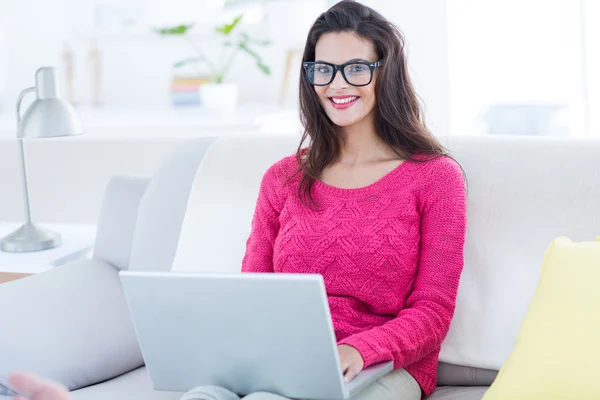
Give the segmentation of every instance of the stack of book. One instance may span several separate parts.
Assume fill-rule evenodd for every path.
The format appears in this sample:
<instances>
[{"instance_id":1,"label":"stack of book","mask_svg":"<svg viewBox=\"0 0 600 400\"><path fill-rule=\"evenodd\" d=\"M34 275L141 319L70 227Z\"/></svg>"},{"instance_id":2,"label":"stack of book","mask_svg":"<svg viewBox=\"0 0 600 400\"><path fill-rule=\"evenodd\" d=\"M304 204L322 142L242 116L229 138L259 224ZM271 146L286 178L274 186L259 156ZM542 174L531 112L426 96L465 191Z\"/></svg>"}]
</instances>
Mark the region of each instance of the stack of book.
<instances>
[{"instance_id":1,"label":"stack of book","mask_svg":"<svg viewBox=\"0 0 600 400\"><path fill-rule=\"evenodd\" d=\"M209 77L193 76L176 76L172 78L171 85L171 101L173 106L199 106L200 104L199 88L202 84L211 82Z\"/></svg>"}]
</instances>

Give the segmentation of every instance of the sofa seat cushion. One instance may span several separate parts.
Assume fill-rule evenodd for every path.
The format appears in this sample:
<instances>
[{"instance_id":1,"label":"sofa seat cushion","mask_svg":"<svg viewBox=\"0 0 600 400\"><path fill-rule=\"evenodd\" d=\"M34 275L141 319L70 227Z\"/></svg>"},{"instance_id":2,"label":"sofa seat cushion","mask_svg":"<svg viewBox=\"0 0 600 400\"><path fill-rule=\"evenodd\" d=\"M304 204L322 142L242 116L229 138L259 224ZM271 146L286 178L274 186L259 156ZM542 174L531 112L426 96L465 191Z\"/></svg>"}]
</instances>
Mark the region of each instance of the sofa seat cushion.
<instances>
[{"instance_id":1,"label":"sofa seat cushion","mask_svg":"<svg viewBox=\"0 0 600 400\"><path fill-rule=\"evenodd\" d=\"M72 392L69 400L134 400L138 399L151 400L179 400L182 394L174 392L161 392L153 390L145 366L109 381ZM429 397L425 400L481 400L488 387L461 387L446 386L440 387ZM11 399L8 397L0 396L0 400Z\"/></svg>"},{"instance_id":2,"label":"sofa seat cushion","mask_svg":"<svg viewBox=\"0 0 600 400\"><path fill-rule=\"evenodd\" d=\"M148 400L179 400L183 393L160 391L153 390L149 376L145 367L141 367L132 371L105 382L84 388L78 390L70 393L69 400L135 400L139 399Z\"/></svg>"},{"instance_id":3,"label":"sofa seat cushion","mask_svg":"<svg viewBox=\"0 0 600 400\"><path fill-rule=\"evenodd\" d=\"M103 400L107 399L116 400L134 400L138 399L151 400L179 400L183 393L175 392L163 392L153 390L148 374L145 367L142 367L133 371L106 382L75 391L71 393L70 400ZM488 387L464 387L444 386L437 389L427 400L481 400Z\"/></svg>"},{"instance_id":4,"label":"sofa seat cushion","mask_svg":"<svg viewBox=\"0 0 600 400\"><path fill-rule=\"evenodd\" d=\"M498 371L451 364L440 362L438 367L437 384L439 386L490 386L496 378Z\"/></svg>"},{"instance_id":5,"label":"sofa seat cushion","mask_svg":"<svg viewBox=\"0 0 600 400\"><path fill-rule=\"evenodd\" d=\"M104 262L92 259L81 259L45 272L0 285L0 320L2 324L0 331L0 377L18 371L25 371L62 383L72 391L95 384L143 366L143 359L116 268Z\"/></svg>"},{"instance_id":6,"label":"sofa seat cushion","mask_svg":"<svg viewBox=\"0 0 600 400\"><path fill-rule=\"evenodd\" d=\"M438 387L435 391L427 400L481 400L484 394L488 389L490 387L484 386L463 387L449 386L445 386L443 387Z\"/></svg>"}]
</instances>

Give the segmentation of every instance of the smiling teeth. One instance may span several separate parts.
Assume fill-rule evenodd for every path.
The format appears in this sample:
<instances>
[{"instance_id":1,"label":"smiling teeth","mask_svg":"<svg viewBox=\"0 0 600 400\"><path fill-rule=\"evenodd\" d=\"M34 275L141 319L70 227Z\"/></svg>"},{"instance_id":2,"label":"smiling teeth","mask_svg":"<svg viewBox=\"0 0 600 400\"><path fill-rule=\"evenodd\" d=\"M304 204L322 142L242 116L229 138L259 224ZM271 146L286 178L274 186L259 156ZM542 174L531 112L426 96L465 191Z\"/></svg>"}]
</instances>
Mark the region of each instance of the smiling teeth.
<instances>
[{"instance_id":1,"label":"smiling teeth","mask_svg":"<svg viewBox=\"0 0 600 400\"><path fill-rule=\"evenodd\" d=\"M343 104L351 102L357 99L357 97L349 97L347 98L339 99L335 98L332 98L332 101L337 104Z\"/></svg>"}]
</instances>

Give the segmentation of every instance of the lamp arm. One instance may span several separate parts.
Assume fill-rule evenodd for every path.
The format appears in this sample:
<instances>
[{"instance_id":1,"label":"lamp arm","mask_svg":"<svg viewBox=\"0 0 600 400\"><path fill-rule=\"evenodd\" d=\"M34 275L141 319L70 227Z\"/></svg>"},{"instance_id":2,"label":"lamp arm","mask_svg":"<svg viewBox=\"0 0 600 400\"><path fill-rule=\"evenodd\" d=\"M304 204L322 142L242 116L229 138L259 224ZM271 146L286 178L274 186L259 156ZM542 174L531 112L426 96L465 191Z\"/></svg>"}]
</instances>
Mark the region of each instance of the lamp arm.
<instances>
[{"instance_id":1,"label":"lamp arm","mask_svg":"<svg viewBox=\"0 0 600 400\"><path fill-rule=\"evenodd\" d=\"M19 136L20 128L21 117L20 110L22 101L25 96L29 93L37 91L35 87L31 87L22 91L18 97L16 105L17 133L19 151L20 155L20 159L23 185L23 192L25 215L25 224L29 226L32 224L31 218L29 198L27 176L23 143L23 139Z\"/></svg>"},{"instance_id":2,"label":"lamp arm","mask_svg":"<svg viewBox=\"0 0 600 400\"><path fill-rule=\"evenodd\" d=\"M23 99L28 93L35 92L37 88L33 87L29 87L31 88L24 89L20 94L18 97L16 105L16 110L17 128L18 130L19 126L21 118L20 112L21 104Z\"/></svg>"}]
</instances>

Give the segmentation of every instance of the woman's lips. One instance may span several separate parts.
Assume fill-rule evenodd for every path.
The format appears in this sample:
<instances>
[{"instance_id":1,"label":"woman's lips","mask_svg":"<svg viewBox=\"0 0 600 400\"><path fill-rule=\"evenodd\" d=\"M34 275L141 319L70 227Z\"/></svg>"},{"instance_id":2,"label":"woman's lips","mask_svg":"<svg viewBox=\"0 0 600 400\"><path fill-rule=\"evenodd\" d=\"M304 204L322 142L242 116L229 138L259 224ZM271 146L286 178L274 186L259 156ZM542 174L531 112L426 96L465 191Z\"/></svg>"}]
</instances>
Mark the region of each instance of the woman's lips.
<instances>
[{"instance_id":1,"label":"woman's lips","mask_svg":"<svg viewBox=\"0 0 600 400\"><path fill-rule=\"evenodd\" d=\"M346 109L350 107L356 103L360 98L359 96L331 96L333 97L329 97L329 100L332 105L335 109Z\"/></svg>"}]
</instances>

